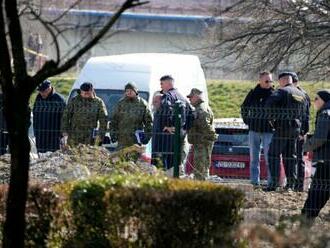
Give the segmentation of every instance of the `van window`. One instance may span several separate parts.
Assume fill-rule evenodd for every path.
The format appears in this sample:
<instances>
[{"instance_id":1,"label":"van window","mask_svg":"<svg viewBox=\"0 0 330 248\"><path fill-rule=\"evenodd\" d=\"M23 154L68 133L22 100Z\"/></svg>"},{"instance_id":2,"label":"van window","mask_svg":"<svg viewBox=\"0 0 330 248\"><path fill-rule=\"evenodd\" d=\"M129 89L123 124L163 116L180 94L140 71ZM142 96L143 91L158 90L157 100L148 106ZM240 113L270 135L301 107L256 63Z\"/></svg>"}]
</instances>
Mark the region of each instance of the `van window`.
<instances>
[{"instance_id":1,"label":"van window","mask_svg":"<svg viewBox=\"0 0 330 248\"><path fill-rule=\"evenodd\" d=\"M101 98L104 102L106 106L108 113L109 119L112 114L113 109L114 107L123 96L124 94L124 90L118 90L100 89L95 89L96 95ZM146 100L148 103L149 93L147 92L139 91L139 96ZM69 101L75 96L78 94L78 90L76 89L72 91L69 97Z\"/></svg>"}]
</instances>

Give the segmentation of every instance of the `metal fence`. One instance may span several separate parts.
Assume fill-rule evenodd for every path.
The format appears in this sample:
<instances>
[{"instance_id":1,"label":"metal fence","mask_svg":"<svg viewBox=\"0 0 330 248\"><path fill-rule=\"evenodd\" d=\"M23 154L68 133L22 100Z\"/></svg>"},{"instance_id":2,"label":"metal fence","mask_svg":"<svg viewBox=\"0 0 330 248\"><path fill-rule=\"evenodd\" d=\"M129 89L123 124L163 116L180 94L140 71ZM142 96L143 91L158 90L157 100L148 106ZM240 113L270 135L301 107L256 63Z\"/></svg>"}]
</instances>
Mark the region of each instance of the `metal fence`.
<instances>
[{"instance_id":1,"label":"metal fence","mask_svg":"<svg viewBox=\"0 0 330 248\"><path fill-rule=\"evenodd\" d=\"M254 122L257 128L263 128L266 122L271 128L269 137L252 130L239 118L216 119L213 124L218 136L214 143L210 163L206 165L209 169L209 180L221 183L235 183L245 185L251 185L247 193L247 197L256 201L260 200L260 194L266 198L265 194L274 198L274 194L295 194L296 199L301 202L290 209L298 213L303 206L301 201L307 198L304 210L309 216L316 216L329 199L330 185L330 153L329 128L324 130L316 130L320 125L316 125L315 133L323 134L325 138L309 136L306 141L302 139L301 124L296 122L303 114L290 109L278 111L271 109L248 109L246 113L241 113L244 117L248 116L250 123ZM132 137L133 143L146 146L142 159L166 170L174 168L170 175L192 177L204 172L196 168L194 145L188 143L186 131L183 127L182 113L179 109L170 113L153 113L152 131L148 133L143 131L145 127L141 124L124 135ZM55 151L63 148L67 143L63 137L62 122L64 107L56 103L50 103L41 107L35 107L31 119L31 136L35 143L38 153ZM110 136L120 136L125 127L119 127L116 131L111 131L111 117L108 117L108 125L101 140L96 139L103 133L97 121L95 126L89 122L79 124L79 130L68 131L68 138L82 134L87 135L88 145L102 145L108 148L110 152L116 149L117 141ZM7 151L8 138L6 130L2 127L0 136L1 154ZM175 126L171 132L164 132L162 127L158 127L160 119ZM276 202L274 206L280 212L287 209L286 203ZM314 147L314 151L306 151L302 149L306 142L312 142L316 143L308 147ZM329 127L330 121L327 117L322 119L318 114L318 122L324 122L324 127ZM85 108L77 109L76 114L86 116L90 114ZM150 142L141 142L145 137L150 137ZM205 137L200 136L196 138L201 140ZM308 194L301 192L310 190ZM75 117L79 120L83 120L84 118ZM72 128L76 124L71 122ZM256 146L253 150L252 143Z\"/></svg>"}]
</instances>

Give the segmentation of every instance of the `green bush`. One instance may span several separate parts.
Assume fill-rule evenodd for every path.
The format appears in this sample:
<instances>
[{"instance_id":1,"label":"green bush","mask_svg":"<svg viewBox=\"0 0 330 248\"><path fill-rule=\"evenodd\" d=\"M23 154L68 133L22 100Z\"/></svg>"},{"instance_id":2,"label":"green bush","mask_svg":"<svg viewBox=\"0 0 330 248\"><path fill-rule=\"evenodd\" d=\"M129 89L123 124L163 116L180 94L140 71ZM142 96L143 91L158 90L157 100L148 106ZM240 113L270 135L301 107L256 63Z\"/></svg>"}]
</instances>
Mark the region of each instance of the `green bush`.
<instances>
[{"instance_id":1,"label":"green bush","mask_svg":"<svg viewBox=\"0 0 330 248\"><path fill-rule=\"evenodd\" d=\"M81 182L72 187L70 194L72 217L69 229L74 231L66 239L64 246L71 247L128 247L208 247L230 246L232 242L231 232L241 218L239 213L243 200L243 194L236 190L209 183L203 182L172 180L160 177L145 177L133 175L134 176L119 176L99 178Z\"/></svg>"}]
</instances>

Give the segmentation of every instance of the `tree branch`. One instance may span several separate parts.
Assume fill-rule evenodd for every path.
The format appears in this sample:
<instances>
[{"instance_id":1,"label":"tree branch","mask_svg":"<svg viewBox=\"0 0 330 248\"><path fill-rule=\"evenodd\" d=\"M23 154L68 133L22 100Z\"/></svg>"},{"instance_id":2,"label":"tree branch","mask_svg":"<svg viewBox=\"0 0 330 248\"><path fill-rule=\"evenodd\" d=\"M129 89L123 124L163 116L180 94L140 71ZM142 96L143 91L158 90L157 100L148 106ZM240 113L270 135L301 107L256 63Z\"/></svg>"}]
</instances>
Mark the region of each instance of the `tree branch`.
<instances>
[{"instance_id":1,"label":"tree branch","mask_svg":"<svg viewBox=\"0 0 330 248\"><path fill-rule=\"evenodd\" d=\"M40 82L48 77L56 75L64 72L74 66L78 59L91 48L99 42L103 37L110 29L118 19L122 13L128 9L138 6L143 5L148 3L149 1L140 2L139 0L126 0L121 7L111 18L105 26L100 30L96 36L92 39L83 47L79 50L69 59L62 65L58 67L54 61L47 61L45 64L33 78L35 82ZM36 84L34 88L38 85Z\"/></svg>"},{"instance_id":2,"label":"tree branch","mask_svg":"<svg viewBox=\"0 0 330 248\"><path fill-rule=\"evenodd\" d=\"M1 53L0 60L0 74L2 89L5 93L8 92L12 91L13 87L12 81L13 77L10 64L11 64L11 61L7 42L5 29L6 30L4 18L3 13L3 0L0 0L0 55Z\"/></svg>"},{"instance_id":3,"label":"tree branch","mask_svg":"<svg viewBox=\"0 0 330 248\"><path fill-rule=\"evenodd\" d=\"M7 24L8 24L9 35L11 43L11 48L13 59L14 70L15 80L18 84L22 84L27 78L26 64L25 59L23 47L22 32L17 9L17 1L5 0L5 7L6 13L8 20ZM16 85L19 86L21 85Z\"/></svg>"}]
</instances>

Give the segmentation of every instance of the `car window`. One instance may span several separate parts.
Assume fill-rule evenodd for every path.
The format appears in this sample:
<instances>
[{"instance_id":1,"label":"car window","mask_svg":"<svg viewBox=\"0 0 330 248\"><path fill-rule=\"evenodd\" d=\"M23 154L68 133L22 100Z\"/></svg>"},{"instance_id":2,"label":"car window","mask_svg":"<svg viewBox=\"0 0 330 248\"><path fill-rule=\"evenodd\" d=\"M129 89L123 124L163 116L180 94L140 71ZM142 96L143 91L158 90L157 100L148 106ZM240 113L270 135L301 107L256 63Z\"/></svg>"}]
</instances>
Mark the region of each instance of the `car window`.
<instances>
[{"instance_id":1,"label":"car window","mask_svg":"<svg viewBox=\"0 0 330 248\"><path fill-rule=\"evenodd\" d=\"M106 106L108 113L109 119L112 114L114 107L118 102L124 95L124 90L117 90L99 89L95 89L95 92L97 96L101 98L104 102ZM139 96L146 100L148 103L149 93L147 92L139 91ZM72 91L69 97L69 101L71 99L78 94L78 90L73 90L75 91Z\"/></svg>"},{"instance_id":2,"label":"car window","mask_svg":"<svg viewBox=\"0 0 330 248\"><path fill-rule=\"evenodd\" d=\"M218 138L216 142L219 144L234 146L247 146L249 145L248 140L248 130L242 129L216 129L218 136Z\"/></svg>"}]
</instances>

